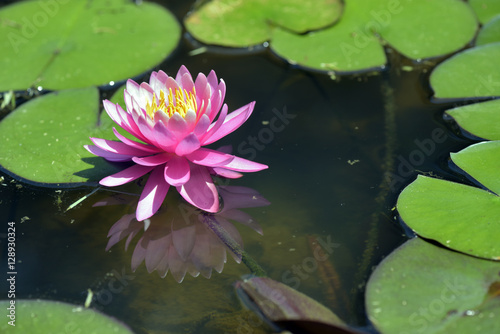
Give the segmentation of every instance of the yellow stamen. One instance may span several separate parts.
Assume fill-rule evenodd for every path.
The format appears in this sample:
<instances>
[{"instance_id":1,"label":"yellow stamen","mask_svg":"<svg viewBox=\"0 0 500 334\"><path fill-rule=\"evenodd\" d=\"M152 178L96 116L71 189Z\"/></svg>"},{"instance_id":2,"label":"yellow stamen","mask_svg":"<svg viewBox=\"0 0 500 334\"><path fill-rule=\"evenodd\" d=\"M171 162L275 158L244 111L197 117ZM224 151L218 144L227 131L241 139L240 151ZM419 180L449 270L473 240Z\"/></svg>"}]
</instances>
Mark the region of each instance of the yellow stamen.
<instances>
[{"instance_id":1,"label":"yellow stamen","mask_svg":"<svg viewBox=\"0 0 500 334\"><path fill-rule=\"evenodd\" d=\"M156 101L156 96L153 96L151 103L148 100L146 107L146 111L147 115L153 119L156 112L160 111L160 110L170 117L176 112L180 114L180 116L185 117L188 110L192 110L196 112L197 108L195 87L189 92L185 89L177 89L173 92L171 88L169 88L168 96L166 98L163 90L160 91L159 101Z\"/></svg>"}]
</instances>

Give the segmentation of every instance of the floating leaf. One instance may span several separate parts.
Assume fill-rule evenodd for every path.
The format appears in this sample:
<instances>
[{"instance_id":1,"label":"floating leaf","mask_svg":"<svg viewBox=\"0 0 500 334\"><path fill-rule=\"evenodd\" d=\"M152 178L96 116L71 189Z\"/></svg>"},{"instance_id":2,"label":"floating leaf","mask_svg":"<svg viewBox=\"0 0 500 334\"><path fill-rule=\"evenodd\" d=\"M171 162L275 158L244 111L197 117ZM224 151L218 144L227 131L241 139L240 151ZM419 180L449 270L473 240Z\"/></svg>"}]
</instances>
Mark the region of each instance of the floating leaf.
<instances>
[{"instance_id":1,"label":"floating leaf","mask_svg":"<svg viewBox=\"0 0 500 334\"><path fill-rule=\"evenodd\" d=\"M304 35L297 35L282 29L274 29L271 44L272 50L292 63L318 70L331 70L339 72L350 72L385 66L387 60L383 48L385 42L407 57L414 59L434 57L451 53L465 46L476 35L477 23L474 13L466 3L456 0L425 0L419 1L363 0L352 1L346 0L343 16L338 23L325 30ZM378 35L383 41L379 42Z\"/></svg>"},{"instance_id":2,"label":"floating leaf","mask_svg":"<svg viewBox=\"0 0 500 334\"><path fill-rule=\"evenodd\" d=\"M386 334L397 333L426 333L430 334L443 333L467 334L474 333L500 333L500 299L494 295L500 281L500 263L479 259L443 249L426 242L416 237L402 245L381 262L370 278L366 290L366 307L369 318L379 331Z\"/></svg>"},{"instance_id":3,"label":"floating leaf","mask_svg":"<svg viewBox=\"0 0 500 334\"><path fill-rule=\"evenodd\" d=\"M476 13L481 23L485 23L489 21L495 16L500 14L500 2L497 0L469 0L470 5Z\"/></svg>"},{"instance_id":4,"label":"floating leaf","mask_svg":"<svg viewBox=\"0 0 500 334\"><path fill-rule=\"evenodd\" d=\"M500 140L500 129L498 125L500 122L500 100L494 100L463 106L445 111L455 119L455 120L462 128L476 136L490 140Z\"/></svg>"},{"instance_id":5,"label":"floating leaf","mask_svg":"<svg viewBox=\"0 0 500 334\"><path fill-rule=\"evenodd\" d=\"M131 1L114 0L102 1L73 0L69 1L26 1L3 7L0 12L0 91L12 90L23 90L33 86L40 86L52 90L83 87L107 84L111 81L120 81L137 75L160 63L176 46L180 37L180 27L173 15L161 6L150 3L136 5Z\"/></svg>"},{"instance_id":6,"label":"floating leaf","mask_svg":"<svg viewBox=\"0 0 500 334\"><path fill-rule=\"evenodd\" d=\"M336 21L341 14L342 4L340 0L319 0L312 2L297 0L276 0L272 1L260 0L243 1L239 0L214 0L206 3L189 15L184 21L187 30L197 39L204 43L235 47L249 47L269 40L271 36L271 31L274 26L279 26L296 33L303 33L307 31L322 28Z\"/></svg>"},{"instance_id":7,"label":"floating leaf","mask_svg":"<svg viewBox=\"0 0 500 334\"><path fill-rule=\"evenodd\" d=\"M112 318L105 315L94 310L75 305L55 301L41 300L23 300L17 299L12 307L9 300L4 300L0 301L0 306L2 310L6 310L7 316L0 324L0 332L5 333L28 333L32 334L65 333L120 334L130 334L134 333L128 327ZM7 322L13 320L9 316L12 312L8 309L14 307L14 327Z\"/></svg>"},{"instance_id":8,"label":"floating leaf","mask_svg":"<svg viewBox=\"0 0 500 334\"><path fill-rule=\"evenodd\" d=\"M500 42L500 14L498 16L491 20L486 24L482 28L479 33L476 40L476 45L482 45L491 43Z\"/></svg>"},{"instance_id":9,"label":"floating leaf","mask_svg":"<svg viewBox=\"0 0 500 334\"><path fill-rule=\"evenodd\" d=\"M419 235L439 242L445 246L455 250L483 258L500 260L500 225L497 220L500 215L500 198L495 194L485 190L453 182L423 176L419 176L416 180L404 189L398 198L397 209L405 223ZM500 142L487 142L473 145L452 156L459 166L494 192L500 191L499 182L491 176L497 175L498 166L500 162Z\"/></svg>"},{"instance_id":10,"label":"floating leaf","mask_svg":"<svg viewBox=\"0 0 500 334\"><path fill-rule=\"evenodd\" d=\"M498 166L500 166L500 141L493 141L489 142L483 142L471 145L457 153L451 153L451 157L454 163L480 183L490 190L498 195L500 192L500 179L498 176Z\"/></svg>"},{"instance_id":11,"label":"floating leaf","mask_svg":"<svg viewBox=\"0 0 500 334\"><path fill-rule=\"evenodd\" d=\"M483 97L500 96L500 68L498 65L498 59L500 59L500 42L478 46L460 53L443 62L435 68L430 77L430 82L435 94L435 98L450 99L458 99L478 97Z\"/></svg>"},{"instance_id":12,"label":"floating leaf","mask_svg":"<svg viewBox=\"0 0 500 334\"><path fill-rule=\"evenodd\" d=\"M114 124L106 113L102 113L99 122L99 94L95 87L88 88L59 91L36 98L18 107L0 122L0 165L12 173L31 182L55 184L70 183L94 182L107 175L116 172L117 168L104 160L88 152L82 145L91 143L88 137L96 137L116 140L111 130Z\"/></svg>"},{"instance_id":13,"label":"floating leaf","mask_svg":"<svg viewBox=\"0 0 500 334\"><path fill-rule=\"evenodd\" d=\"M274 329L284 328L293 332L308 333L358 333L355 330L350 328L330 310L309 297L281 283L266 277L254 277L241 281L237 281L236 286L238 295L244 303L258 314L262 315L271 325L278 326Z\"/></svg>"}]
</instances>

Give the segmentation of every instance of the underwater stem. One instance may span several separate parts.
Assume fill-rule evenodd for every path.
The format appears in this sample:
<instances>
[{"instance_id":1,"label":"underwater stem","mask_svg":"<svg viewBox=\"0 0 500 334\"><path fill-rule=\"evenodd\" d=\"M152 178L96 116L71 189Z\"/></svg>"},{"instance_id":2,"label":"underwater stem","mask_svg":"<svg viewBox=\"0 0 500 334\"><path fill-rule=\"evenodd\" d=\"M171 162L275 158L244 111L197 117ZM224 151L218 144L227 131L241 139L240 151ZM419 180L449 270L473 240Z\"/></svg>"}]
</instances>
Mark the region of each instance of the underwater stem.
<instances>
[{"instance_id":1,"label":"underwater stem","mask_svg":"<svg viewBox=\"0 0 500 334\"><path fill-rule=\"evenodd\" d=\"M395 115L396 111L396 107L394 95L394 90L386 79L382 84L381 91L384 98L385 140L385 152L384 161L382 166L383 172L383 178L379 186L379 191L375 201L377 208L371 216L371 221L366 242L366 246L363 253L361 263L355 277L355 283L365 282L367 274L372 263L374 251L377 246L380 224L379 224L381 212L383 212L387 197L390 192L391 175L394 173L394 164L396 141L396 120Z\"/></svg>"},{"instance_id":2,"label":"underwater stem","mask_svg":"<svg viewBox=\"0 0 500 334\"><path fill-rule=\"evenodd\" d=\"M241 247L229 234L211 215L204 215L204 222L234 254L241 258L243 263L248 267L253 274L260 277L267 276L265 270L245 251Z\"/></svg>"}]
</instances>

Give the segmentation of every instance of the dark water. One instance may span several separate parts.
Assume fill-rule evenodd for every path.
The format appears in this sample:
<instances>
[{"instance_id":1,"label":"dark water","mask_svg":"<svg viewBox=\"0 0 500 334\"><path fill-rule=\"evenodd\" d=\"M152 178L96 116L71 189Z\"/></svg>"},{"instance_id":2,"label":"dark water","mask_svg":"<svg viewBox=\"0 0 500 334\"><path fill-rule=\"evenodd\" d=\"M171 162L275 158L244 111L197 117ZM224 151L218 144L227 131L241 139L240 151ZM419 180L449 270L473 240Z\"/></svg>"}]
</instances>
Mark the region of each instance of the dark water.
<instances>
[{"instance_id":1,"label":"dark water","mask_svg":"<svg viewBox=\"0 0 500 334\"><path fill-rule=\"evenodd\" d=\"M253 100L257 101L254 113L240 129L217 143L221 145L232 144L235 154L269 165L269 170L247 175L231 184L248 186L258 190L272 203L269 207L246 210L263 226L264 237L243 226L238 226L247 250L268 273L271 278L289 285L325 304L349 323L359 326L367 326L363 301L364 286L371 271L381 259L406 239L393 210L399 192L421 172L432 172L455 177L447 171L447 154L467 146L466 141L453 133L442 119L442 112L451 105L434 105L429 100L432 92L428 86L428 66L419 64L413 72L400 71L402 60L395 56L390 67L378 75L361 75L333 80L325 75L306 72L289 66L266 50L252 54L219 55L211 53L189 56L192 46L184 39L177 52L159 67L173 76L182 63L194 74L214 69L227 85L226 104L233 110ZM82 304L89 288L98 294L94 307L125 322L138 333L211 333L234 332L265 333L270 331L250 313L244 310L237 299L232 284L250 271L229 258L222 274L214 274L211 279L187 277L180 285L169 275L162 280L155 272L148 274L143 263L134 274L130 268L132 249L125 251L123 241L105 253L108 229L123 215L123 207L93 208L91 204L110 195L102 191L65 214L64 209L92 189L45 189L18 182L2 173L0 217L4 227L0 234L0 242L4 245L8 221L15 221L17 228L17 298L43 298ZM333 244L328 261L320 263L313 261L312 241L319 239ZM324 266L335 269L339 285L335 301L327 291L335 284L321 273ZM189 8L189 3L164 1L164 5L181 18ZM6 272L5 247L2 246L2 271ZM0 287L3 296L6 286L2 280Z\"/></svg>"}]
</instances>

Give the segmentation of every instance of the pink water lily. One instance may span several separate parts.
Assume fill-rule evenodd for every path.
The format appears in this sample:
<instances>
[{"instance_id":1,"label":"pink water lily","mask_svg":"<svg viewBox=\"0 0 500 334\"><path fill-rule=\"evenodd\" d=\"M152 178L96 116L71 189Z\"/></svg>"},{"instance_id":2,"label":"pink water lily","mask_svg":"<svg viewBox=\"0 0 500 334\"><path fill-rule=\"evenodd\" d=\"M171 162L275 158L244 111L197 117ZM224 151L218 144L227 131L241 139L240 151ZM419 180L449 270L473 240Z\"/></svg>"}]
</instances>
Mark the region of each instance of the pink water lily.
<instances>
[{"instance_id":1,"label":"pink water lily","mask_svg":"<svg viewBox=\"0 0 500 334\"><path fill-rule=\"evenodd\" d=\"M113 121L141 142L135 141L125 137L113 128L114 133L120 141L114 141L98 138L90 138L95 145L85 145L87 150L110 161L134 161L133 165L115 174L103 178L99 184L106 186L120 186L151 172L140 197L136 213L136 220L141 221L150 217L159 209L170 187L175 186L177 190L188 202L205 211L216 213L219 209L219 196L210 174L231 178L241 177L240 172L256 172L268 167L264 165L223 152L203 147L215 142L240 127L251 115L255 102L250 103L230 113L226 104L223 104L226 88L223 80L218 81L215 72L211 71L208 76L200 73L194 81L186 67L181 66L175 78L169 76L162 71L151 73L149 84L145 82L140 84L128 79L124 93L126 110L106 99L103 104L106 111Z\"/></svg>"}]
</instances>

